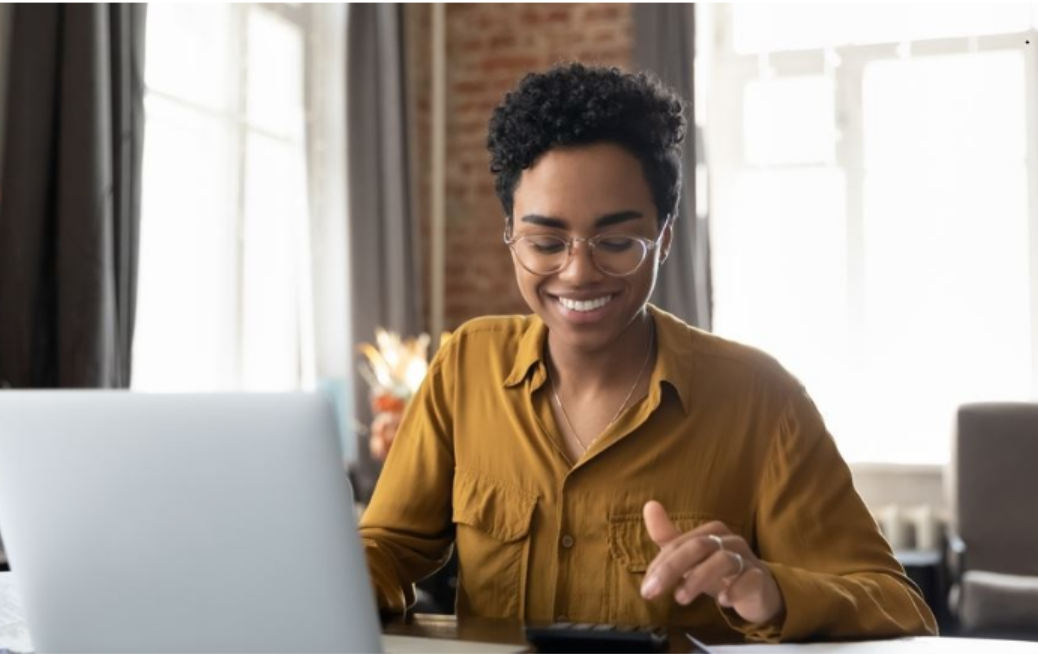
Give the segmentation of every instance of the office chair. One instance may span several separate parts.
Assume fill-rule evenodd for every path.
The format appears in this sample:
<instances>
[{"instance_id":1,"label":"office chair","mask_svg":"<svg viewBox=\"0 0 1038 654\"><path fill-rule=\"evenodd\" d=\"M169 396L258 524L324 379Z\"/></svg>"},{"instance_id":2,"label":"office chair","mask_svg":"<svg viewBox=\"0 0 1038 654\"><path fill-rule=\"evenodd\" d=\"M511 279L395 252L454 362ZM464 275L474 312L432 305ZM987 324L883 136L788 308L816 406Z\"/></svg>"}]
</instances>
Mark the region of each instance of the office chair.
<instances>
[{"instance_id":1,"label":"office chair","mask_svg":"<svg viewBox=\"0 0 1038 654\"><path fill-rule=\"evenodd\" d=\"M953 518L949 540L951 569L954 581L948 605L958 618L959 632L965 635L1038 639L1038 403L984 403L963 405L959 409L951 470Z\"/></svg>"}]
</instances>

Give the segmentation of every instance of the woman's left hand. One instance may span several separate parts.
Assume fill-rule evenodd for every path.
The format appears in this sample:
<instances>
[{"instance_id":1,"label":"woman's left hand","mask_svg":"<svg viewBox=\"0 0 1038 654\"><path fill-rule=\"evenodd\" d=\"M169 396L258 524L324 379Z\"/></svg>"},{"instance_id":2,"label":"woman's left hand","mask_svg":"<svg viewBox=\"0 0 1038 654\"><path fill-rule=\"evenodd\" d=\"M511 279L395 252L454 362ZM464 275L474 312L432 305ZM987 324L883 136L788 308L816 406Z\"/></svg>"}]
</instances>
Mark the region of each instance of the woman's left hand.
<instances>
[{"instance_id":1,"label":"woman's left hand","mask_svg":"<svg viewBox=\"0 0 1038 654\"><path fill-rule=\"evenodd\" d=\"M734 609L743 619L755 624L778 622L784 617L785 605L779 588L770 570L756 556L743 538L734 534L721 522L710 522L685 533L676 529L660 502L650 501L644 506L643 515L649 535L662 549L647 569L641 590L643 597L649 600L671 591L679 604L686 605L703 593L715 598L720 605Z\"/></svg>"},{"instance_id":2,"label":"woman's left hand","mask_svg":"<svg viewBox=\"0 0 1038 654\"><path fill-rule=\"evenodd\" d=\"M402 418L402 411L383 411L376 414L371 427L371 437L369 445L372 457L377 461L385 461L394 440Z\"/></svg>"}]
</instances>

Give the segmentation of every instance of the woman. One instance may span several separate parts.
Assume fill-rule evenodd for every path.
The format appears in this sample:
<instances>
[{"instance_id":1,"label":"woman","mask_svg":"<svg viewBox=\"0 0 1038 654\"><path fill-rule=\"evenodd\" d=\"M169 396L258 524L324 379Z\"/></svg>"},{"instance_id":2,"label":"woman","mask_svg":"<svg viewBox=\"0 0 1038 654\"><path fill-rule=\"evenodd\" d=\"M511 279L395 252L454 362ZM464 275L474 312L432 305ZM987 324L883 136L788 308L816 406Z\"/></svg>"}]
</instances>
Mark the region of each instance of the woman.
<instances>
[{"instance_id":1,"label":"woman","mask_svg":"<svg viewBox=\"0 0 1038 654\"><path fill-rule=\"evenodd\" d=\"M573 65L527 76L493 113L488 142L516 278L533 316L482 318L466 323L441 348L404 418L361 528L381 609L402 612L413 599L412 584L441 566L454 542L460 559L457 613L522 619L689 626L708 639L741 636L756 640L873 637L935 633L934 618L877 529L818 413L798 382L767 354L702 332L647 303L672 242L681 175L680 145L685 132L682 102L650 76Z\"/></svg>"}]
</instances>

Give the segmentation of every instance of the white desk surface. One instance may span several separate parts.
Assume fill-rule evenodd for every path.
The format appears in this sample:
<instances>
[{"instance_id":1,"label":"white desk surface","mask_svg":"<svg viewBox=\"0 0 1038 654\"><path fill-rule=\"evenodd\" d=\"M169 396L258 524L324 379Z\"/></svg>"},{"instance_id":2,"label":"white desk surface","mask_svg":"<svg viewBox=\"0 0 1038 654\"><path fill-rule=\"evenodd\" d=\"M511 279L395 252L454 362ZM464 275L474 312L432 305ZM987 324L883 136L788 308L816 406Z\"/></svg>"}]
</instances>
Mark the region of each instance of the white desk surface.
<instances>
[{"instance_id":1,"label":"white desk surface","mask_svg":"<svg viewBox=\"0 0 1038 654\"><path fill-rule=\"evenodd\" d=\"M1038 654L1038 642L979 639L921 637L892 640L859 642L763 645L755 644L710 646L711 651L717 654L746 654L758 652L773 654L789 652L804 652L808 654L863 654L869 652L881 652L885 654L975 654L979 652L993 652L997 654ZM33 651L27 628L22 617L21 608L11 573L0 573L0 652L20 653ZM388 652L513 652L519 649L514 645L426 639L386 635L383 644Z\"/></svg>"},{"instance_id":2,"label":"white desk surface","mask_svg":"<svg viewBox=\"0 0 1038 654\"><path fill-rule=\"evenodd\" d=\"M769 654L780 654L788 652L802 652L808 654L861 654L877 652L884 654L973 654L978 653L1009 654L1038 654L1038 643L1034 642L982 639L927 637L915 637L892 640L839 643L784 644L770 645L757 644L710 646L711 653L719 654L767 652Z\"/></svg>"}]
</instances>

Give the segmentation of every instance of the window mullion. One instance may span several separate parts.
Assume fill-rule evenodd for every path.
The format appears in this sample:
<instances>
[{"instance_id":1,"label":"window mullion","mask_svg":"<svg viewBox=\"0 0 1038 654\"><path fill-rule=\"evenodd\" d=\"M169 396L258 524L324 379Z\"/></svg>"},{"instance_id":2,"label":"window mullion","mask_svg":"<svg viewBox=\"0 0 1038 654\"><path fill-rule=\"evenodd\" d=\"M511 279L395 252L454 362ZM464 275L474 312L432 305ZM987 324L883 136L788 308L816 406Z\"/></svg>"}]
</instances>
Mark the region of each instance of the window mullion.
<instances>
[{"instance_id":1,"label":"window mullion","mask_svg":"<svg viewBox=\"0 0 1038 654\"><path fill-rule=\"evenodd\" d=\"M1031 323L1030 327L1031 341L1031 398L1038 401L1038 50L1034 47L1038 36L1038 30L1031 30L1026 37L1030 40L1030 46L1024 48L1024 58L1027 142L1026 151L1027 206L1029 230L1030 304Z\"/></svg>"},{"instance_id":2,"label":"window mullion","mask_svg":"<svg viewBox=\"0 0 1038 654\"><path fill-rule=\"evenodd\" d=\"M866 305L865 298L865 248L864 203L865 191L863 91L863 59L844 56L841 65L835 69L836 123L840 136L836 144L837 165L845 172L846 243L848 363L856 377L863 372L863 355L866 343L865 330Z\"/></svg>"},{"instance_id":3,"label":"window mullion","mask_svg":"<svg viewBox=\"0 0 1038 654\"><path fill-rule=\"evenodd\" d=\"M249 4L237 4L234 11L235 48L232 64L234 68L232 79L236 82L232 85L234 92L232 107L233 122L230 126L235 139L233 160L234 164L235 200L234 214L235 226L235 251L234 255L235 277L235 368L236 388L245 389L245 326L244 322L246 285L245 274L246 223L245 217L247 142L248 36L248 20Z\"/></svg>"}]
</instances>

